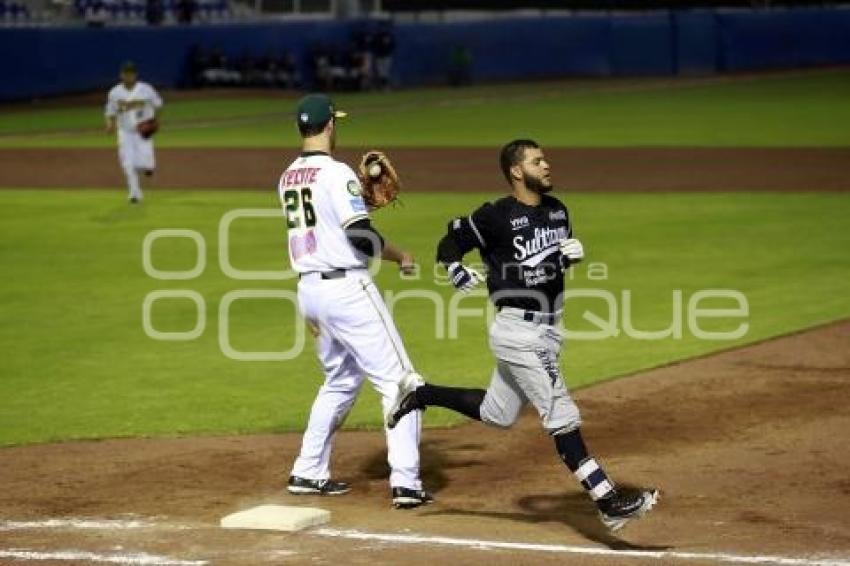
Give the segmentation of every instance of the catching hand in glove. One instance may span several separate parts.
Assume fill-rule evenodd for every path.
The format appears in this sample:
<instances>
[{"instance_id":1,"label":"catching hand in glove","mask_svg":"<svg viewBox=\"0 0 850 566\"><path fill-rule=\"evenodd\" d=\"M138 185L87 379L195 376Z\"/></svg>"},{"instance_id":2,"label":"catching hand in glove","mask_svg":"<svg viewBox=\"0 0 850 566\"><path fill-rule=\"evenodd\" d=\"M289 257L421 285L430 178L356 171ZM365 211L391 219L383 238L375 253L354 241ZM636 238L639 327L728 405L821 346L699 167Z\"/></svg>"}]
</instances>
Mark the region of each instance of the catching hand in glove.
<instances>
[{"instance_id":1,"label":"catching hand in glove","mask_svg":"<svg viewBox=\"0 0 850 566\"><path fill-rule=\"evenodd\" d=\"M401 182L393 164L383 152L372 150L362 156L358 169L358 175L362 188L362 195L365 203L370 210L381 208L392 202L396 201L401 188Z\"/></svg>"}]
</instances>

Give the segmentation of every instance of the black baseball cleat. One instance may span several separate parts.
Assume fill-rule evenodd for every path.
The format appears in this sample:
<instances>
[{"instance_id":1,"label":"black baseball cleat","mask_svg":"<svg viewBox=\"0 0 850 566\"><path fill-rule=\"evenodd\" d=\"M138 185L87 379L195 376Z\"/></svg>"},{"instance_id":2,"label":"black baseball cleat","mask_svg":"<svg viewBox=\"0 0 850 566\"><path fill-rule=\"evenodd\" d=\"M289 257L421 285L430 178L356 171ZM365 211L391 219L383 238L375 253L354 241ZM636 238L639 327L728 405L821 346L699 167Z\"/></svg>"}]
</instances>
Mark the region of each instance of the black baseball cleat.
<instances>
[{"instance_id":1,"label":"black baseball cleat","mask_svg":"<svg viewBox=\"0 0 850 566\"><path fill-rule=\"evenodd\" d=\"M409 509L432 503L434 500L433 496L424 490L419 490L401 487L392 487L392 503L394 508L399 509Z\"/></svg>"},{"instance_id":2,"label":"black baseball cleat","mask_svg":"<svg viewBox=\"0 0 850 566\"><path fill-rule=\"evenodd\" d=\"M627 490L615 488L609 495L596 502L601 520L611 531L616 531L622 528L630 521L641 517L651 510L659 499L659 491L655 489Z\"/></svg>"},{"instance_id":3,"label":"black baseball cleat","mask_svg":"<svg viewBox=\"0 0 850 566\"><path fill-rule=\"evenodd\" d=\"M386 423L387 428L393 429L403 417L414 410L424 410L425 406L421 405L416 398L415 392L421 383L421 377L414 373L409 373L400 381L398 394L393 404L387 414Z\"/></svg>"},{"instance_id":4,"label":"black baseball cleat","mask_svg":"<svg viewBox=\"0 0 850 566\"><path fill-rule=\"evenodd\" d=\"M129 203L132 204L137 204L140 202L138 198L136 197L130 197L129 199Z\"/></svg>"},{"instance_id":5,"label":"black baseball cleat","mask_svg":"<svg viewBox=\"0 0 850 566\"><path fill-rule=\"evenodd\" d=\"M318 480L313 480L296 476L290 476L288 482L287 490L292 494L303 495L307 494L322 495L329 495L331 496L344 494L350 492L350 487L348 483L336 481L328 479Z\"/></svg>"},{"instance_id":6,"label":"black baseball cleat","mask_svg":"<svg viewBox=\"0 0 850 566\"><path fill-rule=\"evenodd\" d=\"M388 414L387 423L388 428L393 429L404 416L415 410L424 410L425 406L421 405L416 398L416 394L415 390L405 395L394 411Z\"/></svg>"}]
</instances>

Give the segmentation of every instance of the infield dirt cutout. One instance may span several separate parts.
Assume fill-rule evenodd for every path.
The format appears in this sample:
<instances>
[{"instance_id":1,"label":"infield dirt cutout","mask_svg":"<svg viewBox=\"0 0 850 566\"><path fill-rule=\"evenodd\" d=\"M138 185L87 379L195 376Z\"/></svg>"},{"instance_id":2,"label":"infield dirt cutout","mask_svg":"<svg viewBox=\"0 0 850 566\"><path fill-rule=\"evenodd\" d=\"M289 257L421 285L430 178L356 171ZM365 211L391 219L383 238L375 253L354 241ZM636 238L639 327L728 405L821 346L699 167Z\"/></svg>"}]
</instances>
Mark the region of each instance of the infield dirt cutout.
<instances>
[{"instance_id":1,"label":"infield dirt cutout","mask_svg":"<svg viewBox=\"0 0 850 566\"><path fill-rule=\"evenodd\" d=\"M450 430L424 430L422 445L423 480L436 496L436 503L413 511L391 510L382 433L342 431L335 442L334 476L353 482L353 492L336 498L295 497L284 493L286 475L300 444L300 434L168 439L107 440L5 448L0 451L0 564L32 560L50 564L89 563L96 559L122 564L264 564L268 563L399 564L534 564L727 563L850 564L850 452L847 447L850 413L850 320L814 330L609 382L576 392L589 445L615 478L624 483L659 486L663 493L658 508L614 537L601 526L590 503L558 460L535 415L528 414L509 432L472 423ZM332 511L331 525L297 534L227 531L217 527L221 516L262 503L314 506ZM519 545L488 546L481 540ZM305 383L318 388L319 374Z\"/></svg>"},{"instance_id":2,"label":"infield dirt cutout","mask_svg":"<svg viewBox=\"0 0 850 566\"><path fill-rule=\"evenodd\" d=\"M597 191L712 191L720 190L779 191L850 191L850 148L735 148L685 147L545 148L557 188L564 190ZM281 173L298 153L294 148L269 149L211 148L209 149L157 149L157 172L154 178L143 180L144 189L244 189L273 191ZM0 149L0 187L65 188L124 187L125 183L114 149ZM424 148L385 148L401 175L405 191L503 191L507 187L498 167L498 147L428 147ZM356 164L365 148L341 148L336 155L348 164Z\"/></svg>"}]
</instances>

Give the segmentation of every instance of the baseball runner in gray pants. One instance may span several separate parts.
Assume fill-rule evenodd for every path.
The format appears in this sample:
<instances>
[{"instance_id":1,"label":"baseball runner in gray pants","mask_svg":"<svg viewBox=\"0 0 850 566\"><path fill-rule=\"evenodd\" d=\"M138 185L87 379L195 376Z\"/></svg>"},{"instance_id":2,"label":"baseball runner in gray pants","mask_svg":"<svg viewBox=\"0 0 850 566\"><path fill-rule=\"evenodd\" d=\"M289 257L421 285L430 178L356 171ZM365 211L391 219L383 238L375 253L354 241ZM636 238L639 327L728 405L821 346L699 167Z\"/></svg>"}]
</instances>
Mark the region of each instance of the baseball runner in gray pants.
<instances>
[{"instance_id":1,"label":"baseball runner in gray pants","mask_svg":"<svg viewBox=\"0 0 850 566\"><path fill-rule=\"evenodd\" d=\"M461 263L466 253L478 248L487 267L488 293L498 312L490 328L489 341L496 363L488 390L459 388L425 384L407 394L388 412L387 425L391 429L408 413L431 406L444 407L494 426L509 427L515 422L526 403L531 403L539 413L543 427L553 438L559 456L596 504L602 522L613 531L648 512L657 502L660 492L652 488L629 490L616 486L588 451L581 434L580 411L566 388L558 363L562 341L560 324L564 285L564 271L584 258L583 246L573 235L568 210L562 202L548 194L553 189L549 167L539 146L533 140L514 140L502 149L500 159L502 171L512 188L512 194L492 203L485 203L468 216L453 219L439 244L437 258L447 269L452 282L461 291L469 291L484 279L479 273Z\"/></svg>"}]
</instances>

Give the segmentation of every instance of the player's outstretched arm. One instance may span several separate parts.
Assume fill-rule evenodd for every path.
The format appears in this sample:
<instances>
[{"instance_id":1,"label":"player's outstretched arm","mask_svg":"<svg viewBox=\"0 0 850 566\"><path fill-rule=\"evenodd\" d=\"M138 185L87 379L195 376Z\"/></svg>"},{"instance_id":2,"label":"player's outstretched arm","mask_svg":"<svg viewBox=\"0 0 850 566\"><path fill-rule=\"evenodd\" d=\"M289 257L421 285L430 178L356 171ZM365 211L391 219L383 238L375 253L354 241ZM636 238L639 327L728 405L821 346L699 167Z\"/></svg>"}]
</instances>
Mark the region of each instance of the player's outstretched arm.
<instances>
[{"instance_id":1,"label":"player's outstretched arm","mask_svg":"<svg viewBox=\"0 0 850 566\"><path fill-rule=\"evenodd\" d=\"M107 100L104 111L105 125L105 130L107 134L111 134L115 132L118 110L118 106L116 101L113 96L113 91L111 91L107 97Z\"/></svg>"},{"instance_id":2,"label":"player's outstretched arm","mask_svg":"<svg viewBox=\"0 0 850 566\"><path fill-rule=\"evenodd\" d=\"M366 218L362 218L345 227L345 233L350 245L359 252L369 257L376 257L383 254L383 250L385 246L385 240L372 225L370 219Z\"/></svg>"},{"instance_id":3,"label":"player's outstretched arm","mask_svg":"<svg viewBox=\"0 0 850 566\"><path fill-rule=\"evenodd\" d=\"M385 241L381 234L373 227L369 218L364 218L353 223L345 228L346 235L352 247L369 257L375 257L380 256L383 260L392 261L399 264L402 273L409 275L415 271L414 257L409 253Z\"/></svg>"},{"instance_id":4,"label":"player's outstretched arm","mask_svg":"<svg viewBox=\"0 0 850 566\"><path fill-rule=\"evenodd\" d=\"M469 238L465 238L456 226L457 222L452 221L449 226L449 231L440 241L438 245L437 260L447 268L449 276L454 286L465 293L471 290L484 280L483 276L475 270L466 266L461 263L465 254L473 249L474 245Z\"/></svg>"},{"instance_id":5,"label":"player's outstretched arm","mask_svg":"<svg viewBox=\"0 0 850 566\"><path fill-rule=\"evenodd\" d=\"M388 261L392 261L398 264L401 272L406 275L410 275L414 273L415 269L415 264L413 256L409 253L387 242L386 241L382 253L382 259Z\"/></svg>"}]
</instances>

